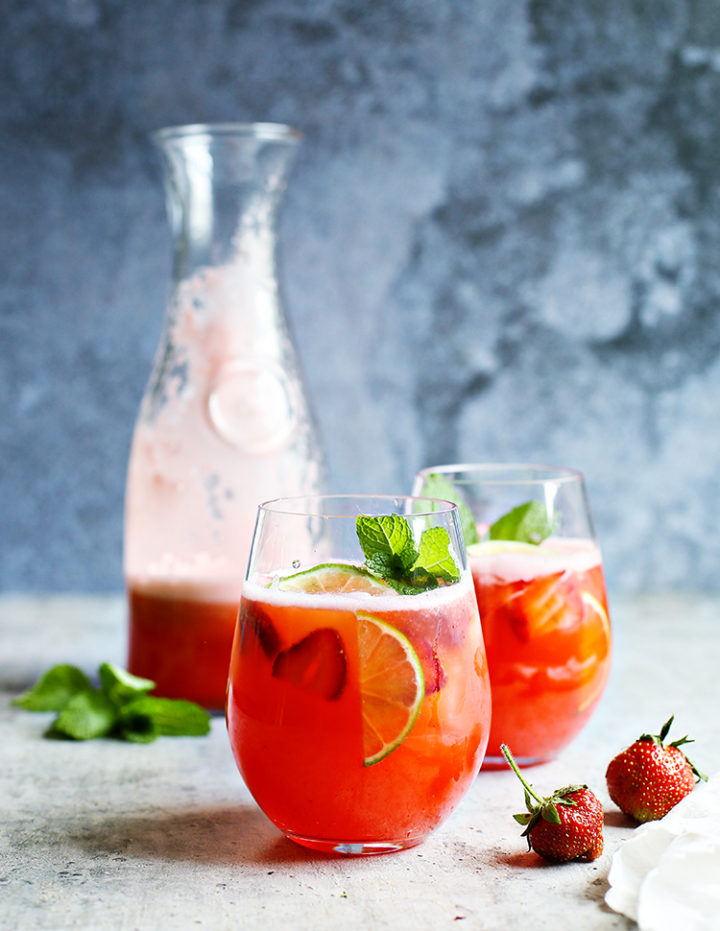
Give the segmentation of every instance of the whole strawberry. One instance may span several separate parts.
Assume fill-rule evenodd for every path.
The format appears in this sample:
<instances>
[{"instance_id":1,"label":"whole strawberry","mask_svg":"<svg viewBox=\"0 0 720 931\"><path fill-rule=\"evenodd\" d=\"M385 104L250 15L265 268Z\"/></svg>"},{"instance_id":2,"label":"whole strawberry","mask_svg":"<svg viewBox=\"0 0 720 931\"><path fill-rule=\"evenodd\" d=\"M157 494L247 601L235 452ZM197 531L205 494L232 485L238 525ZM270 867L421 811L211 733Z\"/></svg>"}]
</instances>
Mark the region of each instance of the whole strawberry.
<instances>
[{"instance_id":1,"label":"whole strawberry","mask_svg":"<svg viewBox=\"0 0 720 931\"><path fill-rule=\"evenodd\" d=\"M693 741L686 736L666 745L664 743L674 719L673 715L663 726L658 735L644 734L611 761L607 768L606 775L607 786L610 797L624 813L641 823L662 818L680 801L692 791L697 781L707 779L684 754L680 747Z\"/></svg>"},{"instance_id":2,"label":"whole strawberry","mask_svg":"<svg viewBox=\"0 0 720 931\"><path fill-rule=\"evenodd\" d=\"M586 785L574 785L558 790L546 798L538 795L526 781L520 772L506 745L501 745L501 749L509 764L524 786L527 812L514 815L515 820L527 826L522 835L528 838L528 847L544 858L553 862L580 861L590 861L599 857L603 850L603 813L600 801Z\"/></svg>"}]
</instances>

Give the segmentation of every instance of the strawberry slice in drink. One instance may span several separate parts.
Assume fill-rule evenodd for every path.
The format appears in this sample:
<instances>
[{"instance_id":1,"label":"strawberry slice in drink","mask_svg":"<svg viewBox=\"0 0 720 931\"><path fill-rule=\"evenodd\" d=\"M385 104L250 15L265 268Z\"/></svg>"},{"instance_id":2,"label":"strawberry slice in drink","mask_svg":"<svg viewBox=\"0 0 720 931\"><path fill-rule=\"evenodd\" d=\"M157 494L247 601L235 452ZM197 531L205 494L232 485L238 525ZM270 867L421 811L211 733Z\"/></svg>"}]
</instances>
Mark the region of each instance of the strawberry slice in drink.
<instances>
[{"instance_id":1,"label":"strawberry slice in drink","mask_svg":"<svg viewBox=\"0 0 720 931\"><path fill-rule=\"evenodd\" d=\"M524 643L562 627L567 628L577 625L582 621L584 607L582 599L574 583L561 572L534 578L511 596L506 605L507 616L515 635Z\"/></svg>"},{"instance_id":2,"label":"strawberry slice in drink","mask_svg":"<svg viewBox=\"0 0 720 931\"><path fill-rule=\"evenodd\" d=\"M338 699L344 687L346 678L346 662L342 640L337 632L330 628L319 628L276 656L272 668L272 677L290 683L301 690L326 700Z\"/></svg>"},{"instance_id":3,"label":"strawberry slice in drink","mask_svg":"<svg viewBox=\"0 0 720 931\"><path fill-rule=\"evenodd\" d=\"M272 621L256 603L246 601L241 605L240 619L240 639L241 649L245 652L255 648L256 643L268 659L272 659L278 651L281 645L279 636Z\"/></svg>"},{"instance_id":4,"label":"strawberry slice in drink","mask_svg":"<svg viewBox=\"0 0 720 931\"><path fill-rule=\"evenodd\" d=\"M413 645L421 665L423 673L426 695L434 694L444 687L447 681L447 677L440 660L438 653L437 645L424 638L416 637Z\"/></svg>"}]
</instances>

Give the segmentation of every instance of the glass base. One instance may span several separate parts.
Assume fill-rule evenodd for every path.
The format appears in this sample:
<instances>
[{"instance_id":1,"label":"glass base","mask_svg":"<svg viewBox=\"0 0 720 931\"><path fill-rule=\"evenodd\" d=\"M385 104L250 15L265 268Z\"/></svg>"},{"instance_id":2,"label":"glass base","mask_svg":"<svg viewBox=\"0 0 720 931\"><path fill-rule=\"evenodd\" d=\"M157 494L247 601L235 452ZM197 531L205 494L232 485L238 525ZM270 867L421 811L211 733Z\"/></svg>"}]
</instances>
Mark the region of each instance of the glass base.
<instances>
[{"instance_id":1,"label":"glass base","mask_svg":"<svg viewBox=\"0 0 720 931\"><path fill-rule=\"evenodd\" d=\"M493 756L491 755L484 758L481 768L483 770L491 770L510 769L509 765L504 756ZM516 757L512 754L515 761L519 767L530 767L549 762L555 757L550 755L539 757Z\"/></svg>"},{"instance_id":2,"label":"glass base","mask_svg":"<svg viewBox=\"0 0 720 931\"><path fill-rule=\"evenodd\" d=\"M284 832L287 838L302 846L319 852L340 854L346 856L369 856L396 852L416 846L423 842L424 836L405 838L398 841L343 841L321 838L311 838L289 832Z\"/></svg>"}]
</instances>

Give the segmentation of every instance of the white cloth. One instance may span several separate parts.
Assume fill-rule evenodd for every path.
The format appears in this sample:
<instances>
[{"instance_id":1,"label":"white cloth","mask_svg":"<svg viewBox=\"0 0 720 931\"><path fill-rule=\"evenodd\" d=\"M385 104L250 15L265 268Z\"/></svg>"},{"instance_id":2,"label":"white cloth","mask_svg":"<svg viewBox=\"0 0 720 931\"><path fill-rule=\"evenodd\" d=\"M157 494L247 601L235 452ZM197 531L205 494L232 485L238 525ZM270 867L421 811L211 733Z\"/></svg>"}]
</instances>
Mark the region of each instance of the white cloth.
<instances>
[{"instance_id":1,"label":"white cloth","mask_svg":"<svg viewBox=\"0 0 720 931\"><path fill-rule=\"evenodd\" d=\"M608 878L610 887L604 899L610 908L635 920L643 931L720 931L720 772L705 783L701 783L662 819L642 825L623 843L613 856Z\"/></svg>"}]
</instances>

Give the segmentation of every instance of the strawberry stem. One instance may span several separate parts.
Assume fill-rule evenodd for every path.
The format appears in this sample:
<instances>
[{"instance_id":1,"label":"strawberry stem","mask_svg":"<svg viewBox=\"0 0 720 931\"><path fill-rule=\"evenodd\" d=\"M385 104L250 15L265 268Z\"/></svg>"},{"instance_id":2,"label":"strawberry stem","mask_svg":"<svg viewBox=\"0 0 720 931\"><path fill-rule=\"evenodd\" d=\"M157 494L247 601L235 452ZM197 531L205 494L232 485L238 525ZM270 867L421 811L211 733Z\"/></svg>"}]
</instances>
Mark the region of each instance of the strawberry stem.
<instances>
[{"instance_id":1,"label":"strawberry stem","mask_svg":"<svg viewBox=\"0 0 720 931\"><path fill-rule=\"evenodd\" d=\"M515 762L509 749L506 744L501 744L500 749L509 765L520 780L527 793L541 805L545 805L548 800L540 796L533 790L530 784L526 781Z\"/></svg>"},{"instance_id":2,"label":"strawberry stem","mask_svg":"<svg viewBox=\"0 0 720 931\"><path fill-rule=\"evenodd\" d=\"M664 742L667 737L674 720L674 714L665 723L662 727L659 734L655 735L644 734L640 736L639 741L652 741L659 745L663 749L665 746ZM685 753L681 750L698 781L707 781L708 777L689 759ZM678 749L688 743L695 742L686 735L683 737L674 741L667 745Z\"/></svg>"}]
</instances>

